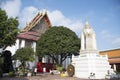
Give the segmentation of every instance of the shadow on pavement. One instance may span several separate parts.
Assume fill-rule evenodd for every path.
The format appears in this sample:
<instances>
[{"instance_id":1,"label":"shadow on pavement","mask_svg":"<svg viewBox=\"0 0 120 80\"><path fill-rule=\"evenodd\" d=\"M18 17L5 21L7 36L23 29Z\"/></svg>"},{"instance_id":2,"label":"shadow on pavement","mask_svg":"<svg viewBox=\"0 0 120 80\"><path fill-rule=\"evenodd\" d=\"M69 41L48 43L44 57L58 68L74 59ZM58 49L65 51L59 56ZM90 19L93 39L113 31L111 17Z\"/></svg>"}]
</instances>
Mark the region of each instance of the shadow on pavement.
<instances>
[{"instance_id":1,"label":"shadow on pavement","mask_svg":"<svg viewBox=\"0 0 120 80\"><path fill-rule=\"evenodd\" d=\"M29 80L29 78L24 77L20 78L22 77L4 77L0 78L0 80Z\"/></svg>"}]
</instances>

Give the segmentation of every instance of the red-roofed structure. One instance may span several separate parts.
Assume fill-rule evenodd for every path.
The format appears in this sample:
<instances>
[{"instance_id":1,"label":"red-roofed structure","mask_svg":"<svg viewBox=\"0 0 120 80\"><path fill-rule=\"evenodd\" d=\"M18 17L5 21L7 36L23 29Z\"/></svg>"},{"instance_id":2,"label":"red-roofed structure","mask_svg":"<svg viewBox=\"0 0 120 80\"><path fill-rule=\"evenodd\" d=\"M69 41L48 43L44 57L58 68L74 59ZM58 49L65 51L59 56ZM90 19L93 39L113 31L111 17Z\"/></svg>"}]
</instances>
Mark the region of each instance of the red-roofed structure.
<instances>
[{"instance_id":1,"label":"red-roofed structure","mask_svg":"<svg viewBox=\"0 0 120 80\"><path fill-rule=\"evenodd\" d=\"M24 39L32 41L37 41L43 33L51 27L51 23L48 17L47 12L43 13L38 13L29 24L28 24L22 29L20 31L19 36L18 34L17 38L22 39Z\"/></svg>"},{"instance_id":2,"label":"red-roofed structure","mask_svg":"<svg viewBox=\"0 0 120 80\"><path fill-rule=\"evenodd\" d=\"M18 35L16 40L16 44L11 47L7 47L7 50L9 50L13 53L11 54L16 54L14 53L18 50L17 49L24 47L28 47L28 46L33 48L34 52L36 52L36 42L40 39L41 35L45 33L45 31L49 29L51 27L51 23L48 17L47 12L41 12L43 13L38 12L38 14L32 19L34 20L30 20L32 21L28 24L22 29L20 31ZM35 56L35 60L36 59L34 62L30 63L30 68L31 68L35 66L37 61L38 61L37 56Z\"/></svg>"},{"instance_id":3,"label":"red-roofed structure","mask_svg":"<svg viewBox=\"0 0 120 80\"><path fill-rule=\"evenodd\" d=\"M40 38L40 33L36 32L29 31L27 32L21 33L16 37L20 39L25 39L29 40L36 41Z\"/></svg>"}]
</instances>

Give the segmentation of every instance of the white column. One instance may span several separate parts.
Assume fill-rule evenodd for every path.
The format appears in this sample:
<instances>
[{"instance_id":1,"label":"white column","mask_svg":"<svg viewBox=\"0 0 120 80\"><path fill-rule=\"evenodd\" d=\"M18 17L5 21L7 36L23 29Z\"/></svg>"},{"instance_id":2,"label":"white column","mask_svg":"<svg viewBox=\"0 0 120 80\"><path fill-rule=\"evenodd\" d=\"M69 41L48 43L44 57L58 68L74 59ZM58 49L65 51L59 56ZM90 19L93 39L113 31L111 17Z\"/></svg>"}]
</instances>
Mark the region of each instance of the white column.
<instances>
[{"instance_id":1,"label":"white column","mask_svg":"<svg viewBox=\"0 0 120 80\"><path fill-rule=\"evenodd\" d=\"M16 39L16 50L19 49L19 44L20 46L19 42L19 39Z\"/></svg>"},{"instance_id":2,"label":"white column","mask_svg":"<svg viewBox=\"0 0 120 80\"><path fill-rule=\"evenodd\" d=\"M22 40L20 46L21 44L21 48L24 47L25 47L25 40Z\"/></svg>"},{"instance_id":3,"label":"white column","mask_svg":"<svg viewBox=\"0 0 120 80\"><path fill-rule=\"evenodd\" d=\"M34 41L32 46L35 53L36 55L36 41L35 43ZM38 62L38 58L35 54L35 62Z\"/></svg>"},{"instance_id":4,"label":"white column","mask_svg":"<svg viewBox=\"0 0 120 80\"><path fill-rule=\"evenodd\" d=\"M93 44L92 42L93 46L93 49L97 50L96 42L96 38L94 33L92 39L93 37Z\"/></svg>"},{"instance_id":5,"label":"white column","mask_svg":"<svg viewBox=\"0 0 120 80\"><path fill-rule=\"evenodd\" d=\"M114 63L113 66L114 71L116 71L116 65Z\"/></svg>"},{"instance_id":6,"label":"white column","mask_svg":"<svg viewBox=\"0 0 120 80\"><path fill-rule=\"evenodd\" d=\"M34 49L34 52L36 52L36 42L33 42L32 48Z\"/></svg>"},{"instance_id":7,"label":"white column","mask_svg":"<svg viewBox=\"0 0 120 80\"><path fill-rule=\"evenodd\" d=\"M81 50L84 50L85 49L85 45L84 42L85 44L84 37L83 33L82 31L81 38Z\"/></svg>"}]
</instances>

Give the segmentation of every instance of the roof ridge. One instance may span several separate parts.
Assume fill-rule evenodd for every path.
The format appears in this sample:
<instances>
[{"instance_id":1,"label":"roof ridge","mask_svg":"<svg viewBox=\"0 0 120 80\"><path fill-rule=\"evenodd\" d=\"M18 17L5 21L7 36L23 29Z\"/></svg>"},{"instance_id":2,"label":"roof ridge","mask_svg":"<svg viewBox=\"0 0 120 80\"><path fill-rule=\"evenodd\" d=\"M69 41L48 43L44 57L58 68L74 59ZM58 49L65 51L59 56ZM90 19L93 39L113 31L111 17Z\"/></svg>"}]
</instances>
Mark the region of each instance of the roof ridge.
<instances>
[{"instance_id":1,"label":"roof ridge","mask_svg":"<svg viewBox=\"0 0 120 80\"><path fill-rule=\"evenodd\" d=\"M116 48L118 49L112 49L101 51L99 52L104 52L111 51L120 50L120 48Z\"/></svg>"}]
</instances>

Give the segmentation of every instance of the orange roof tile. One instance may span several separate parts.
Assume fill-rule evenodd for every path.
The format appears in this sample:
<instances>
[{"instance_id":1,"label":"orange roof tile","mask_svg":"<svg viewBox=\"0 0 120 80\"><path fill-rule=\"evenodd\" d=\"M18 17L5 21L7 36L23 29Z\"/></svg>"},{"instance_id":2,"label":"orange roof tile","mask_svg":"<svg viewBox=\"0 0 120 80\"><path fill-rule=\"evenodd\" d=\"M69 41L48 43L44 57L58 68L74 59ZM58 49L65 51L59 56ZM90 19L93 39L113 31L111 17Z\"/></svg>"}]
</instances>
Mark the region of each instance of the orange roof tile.
<instances>
[{"instance_id":1,"label":"orange roof tile","mask_svg":"<svg viewBox=\"0 0 120 80\"><path fill-rule=\"evenodd\" d=\"M102 55L107 54L109 58L116 57L120 57L120 49L115 49L113 50L101 51L100 54Z\"/></svg>"},{"instance_id":2,"label":"orange roof tile","mask_svg":"<svg viewBox=\"0 0 120 80\"><path fill-rule=\"evenodd\" d=\"M113 50L101 51L100 54L103 55L107 54L108 56L108 60L111 64L114 63L120 63L120 49L115 49Z\"/></svg>"}]
</instances>

